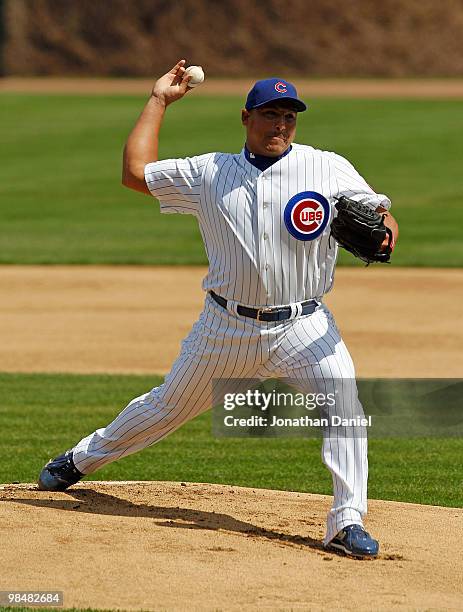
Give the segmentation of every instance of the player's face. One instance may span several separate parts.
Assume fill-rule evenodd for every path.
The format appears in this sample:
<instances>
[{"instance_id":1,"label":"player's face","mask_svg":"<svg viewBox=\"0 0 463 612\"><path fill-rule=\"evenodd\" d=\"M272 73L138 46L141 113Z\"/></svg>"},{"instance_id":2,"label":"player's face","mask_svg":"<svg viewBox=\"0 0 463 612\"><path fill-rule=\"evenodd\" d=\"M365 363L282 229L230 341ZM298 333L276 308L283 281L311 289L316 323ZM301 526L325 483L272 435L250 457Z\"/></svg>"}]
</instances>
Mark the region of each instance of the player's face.
<instances>
[{"instance_id":1,"label":"player's face","mask_svg":"<svg viewBox=\"0 0 463 612\"><path fill-rule=\"evenodd\" d=\"M284 153L284 152L294 140L296 130L297 112L289 105L283 103L279 103L256 108L250 111L242 110L242 123L246 126L247 136L246 143L249 150L255 154L276 157Z\"/></svg>"}]
</instances>

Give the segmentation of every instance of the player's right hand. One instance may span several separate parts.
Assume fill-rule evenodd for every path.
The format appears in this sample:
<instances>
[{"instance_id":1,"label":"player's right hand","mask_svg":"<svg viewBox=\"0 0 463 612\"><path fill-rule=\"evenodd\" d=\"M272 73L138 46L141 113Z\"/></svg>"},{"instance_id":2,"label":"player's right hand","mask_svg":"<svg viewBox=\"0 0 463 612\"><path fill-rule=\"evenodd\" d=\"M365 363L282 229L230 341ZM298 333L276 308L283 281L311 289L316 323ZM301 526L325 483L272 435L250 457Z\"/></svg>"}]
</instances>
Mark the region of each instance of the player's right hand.
<instances>
[{"instance_id":1,"label":"player's right hand","mask_svg":"<svg viewBox=\"0 0 463 612\"><path fill-rule=\"evenodd\" d=\"M186 60L182 59L167 73L157 80L153 88L151 96L157 99L166 106L182 97L189 91L188 87L188 83L191 77L185 75L185 67Z\"/></svg>"}]
</instances>

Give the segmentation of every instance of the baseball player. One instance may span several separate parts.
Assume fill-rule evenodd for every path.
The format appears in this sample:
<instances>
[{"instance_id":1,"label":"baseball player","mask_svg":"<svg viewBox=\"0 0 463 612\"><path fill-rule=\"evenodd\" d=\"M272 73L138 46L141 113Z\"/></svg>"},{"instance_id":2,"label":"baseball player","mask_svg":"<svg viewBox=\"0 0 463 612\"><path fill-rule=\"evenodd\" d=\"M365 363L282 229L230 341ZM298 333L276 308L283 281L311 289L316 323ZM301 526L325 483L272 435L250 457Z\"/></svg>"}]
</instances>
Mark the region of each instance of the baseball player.
<instances>
[{"instance_id":1,"label":"baseball player","mask_svg":"<svg viewBox=\"0 0 463 612\"><path fill-rule=\"evenodd\" d=\"M212 406L212 380L279 378L306 392L329 391L337 381L355 381L338 393L335 410L340 415L359 411L353 362L322 296L332 288L338 245L330 235L330 224L336 213L335 204L343 195L369 211L379 210L389 233L380 249L390 248L397 235L397 224L389 213L390 199L374 191L345 158L294 142L298 113L307 110L292 84L283 79L272 78L257 82L249 92L241 117L247 139L240 154L210 153L184 159L158 160L158 137L166 108L189 91L184 59L156 82L149 99L128 138L123 158L123 185L158 199L162 213L192 214L197 218L209 262L208 273L203 282L205 297L204 309L182 345L181 352L162 385L135 399L107 426L97 430L42 468L38 482L40 490L61 491L109 463L157 442ZM367 435L341 435L325 430L321 457L332 474L334 498L328 517L324 546L358 557L372 557L378 554L379 543L364 530L363 521L367 508Z\"/></svg>"}]
</instances>

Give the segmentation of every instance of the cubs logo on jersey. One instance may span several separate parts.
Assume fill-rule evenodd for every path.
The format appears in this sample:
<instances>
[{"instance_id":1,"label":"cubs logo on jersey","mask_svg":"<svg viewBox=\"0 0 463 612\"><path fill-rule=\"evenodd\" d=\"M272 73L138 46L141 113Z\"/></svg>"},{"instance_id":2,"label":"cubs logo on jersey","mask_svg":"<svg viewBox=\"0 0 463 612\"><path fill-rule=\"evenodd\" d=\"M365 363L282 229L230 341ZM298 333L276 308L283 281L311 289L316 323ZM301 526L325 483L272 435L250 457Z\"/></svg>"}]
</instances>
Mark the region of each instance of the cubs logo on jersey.
<instances>
[{"instance_id":1,"label":"cubs logo on jersey","mask_svg":"<svg viewBox=\"0 0 463 612\"><path fill-rule=\"evenodd\" d=\"M327 199L319 193L312 191L307 191L296 194L292 197L285 206L284 215L284 219L287 230L293 237L299 240L306 241L313 240L320 236L327 226L330 216L330 206Z\"/></svg>"}]
</instances>

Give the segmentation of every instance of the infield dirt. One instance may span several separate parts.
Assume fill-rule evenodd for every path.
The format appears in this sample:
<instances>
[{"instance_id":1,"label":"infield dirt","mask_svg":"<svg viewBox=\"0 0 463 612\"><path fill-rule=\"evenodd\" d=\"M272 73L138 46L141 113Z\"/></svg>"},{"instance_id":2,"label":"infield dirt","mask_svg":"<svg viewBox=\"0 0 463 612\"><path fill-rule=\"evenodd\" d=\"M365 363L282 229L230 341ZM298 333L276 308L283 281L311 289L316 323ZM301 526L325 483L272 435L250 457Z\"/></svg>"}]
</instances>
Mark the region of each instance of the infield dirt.
<instances>
[{"instance_id":1,"label":"infield dirt","mask_svg":"<svg viewBox=\"0 0 463 612\"><path fill-rule=\"evenodd\" d=\"M178 354L181 342L200 313L205 297L199 286L207 271L205 267L69 266L0 266L0 371L20 372L127 373L167 373ZM458 269L370 268L338 268L334 289L325 300L333 312L344 339L352 353L359 377L460 377L462 373L461 350L463 343L463 327L460 320L463 297L463 271Z\"/></svg>"},{"instance_id":2,"label":"infield dirt","mask_svg":"<svg viewBox=\"0 0 463 612\"><path fill-rule=\"evenodd\" d=\"M383 99L387 98L458 99L463 98L463 78L447 79L432 78L420 79L381 79L329 78L319 79L296 78L299 95L316 97L361 98ZM0 92L29 93L100 95L148 95L152 88L155 79L131 78L77 78L55 77L2 77L0 81ZM245 96L253 84L253 79L209 79L207 75L203 86L195 89L194 95L226 95Z\"/></svg>"}]
</instances>

